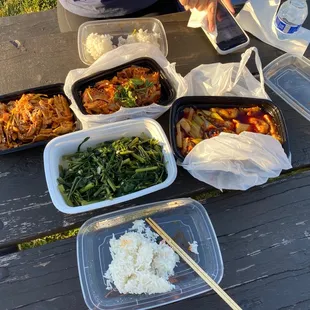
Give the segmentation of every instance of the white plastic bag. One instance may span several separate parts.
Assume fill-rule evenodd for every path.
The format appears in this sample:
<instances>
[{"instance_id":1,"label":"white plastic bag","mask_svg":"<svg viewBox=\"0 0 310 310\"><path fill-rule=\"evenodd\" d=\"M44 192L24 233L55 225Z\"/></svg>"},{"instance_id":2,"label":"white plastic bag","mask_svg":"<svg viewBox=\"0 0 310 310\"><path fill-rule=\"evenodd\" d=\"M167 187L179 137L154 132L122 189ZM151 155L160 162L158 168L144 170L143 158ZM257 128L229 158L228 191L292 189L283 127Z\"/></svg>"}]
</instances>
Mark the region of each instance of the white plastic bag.
<instances>
[{"instance_id":1,"label":"white plastic bag","mask_svg":"<svg viewBox=\"0 0 310 310\"><path fill-rule=\"evenodd\" d=\"M224 189L245 190L253 186L265 183L269 178L278 176L283 169L291 169L291 164L290 160L285 153L280 142L271 136L248 132L244 132L239 135L226 133L222 133L218 136L211 139L204 140L195 146L185 158L181 165L194 177L221 190ZM250 48L242 56L241 63L235 63L202 65L192 70L185 78L188 84L188 95L205 96L233 96L269 99L264 87L264 80L261 62L256 48ZM254 50L257 69L260 75L260 82L255 78L245 66L250 56Z\"/></svg>"},{"instance_id":2,"label":"white plastic bag","mask_svg":"<svg viewBox=\"0 0 310 310\"><path fill-rule=\"evenodd\" d=\"M300 29L290 40L279 40L274 26L273 25L275 16L278 10L281 0L248 0L247 2L237 16L237 20L240 24L242 28L266 43L282 50L286 52L300 56L302 56L306 50L310 41L310 31L302 27Z\"/></svg>"},{"instance_id":3,"label":"white plastic bag","mask_svg":"<svg viewBox=\"0 0 310 310\"><path fill-rule=\"evenodd\" d=\"M185 77L185 79L188 85L188 91L187 95L192 96L228 96L251 97L269 99L264 87L264 79L262 66L258 51L255 47L251 47L242 54L240 63L229 63L225 64L219 63L204 65L200 65L188 73ZM247 68L246 65L253 51L255 54L255 61L260 78L260 82L255 78Z\"/></svg>"},{"instance_id":4,"label":"white plastic bag","mask_svg":"<svg viewBox=\"0 0 310 310\"><path fill-rule=\"evenodd\" d=\"M205 140L196 145L192 151L187 155L182 165L193 176L199 180L211 185L218 189L242 190L246 190L251 187L263 184L270 178L279 176L282 170L292 168L291 164L284 151L281 144L277 140L270 136L249 132L243 132L239 135L226 133L222 133L218 136L211 139Z\"/></svg>"},{"instance_id":5,"label":"white plastic bag","mask_svg":"<svg viewBox=\"0 0 310 310\"><path fill-rule=\"evenodd\" d=\"M67 75L64 88L66 94L72 102L71 107L77 117L82 124L83 129L98 126L105 123L110 123L127 119L146 117L156 119L168 110L171 105L163 106L154 103L148 106L133 108L122 108L118 111L112 114L106 115L84 115L78 107L75 101L71 90L72 86L76 81L91 75L95 73L113 68L133 60L143 57L149 57L156 61L163 70L176 90L177 98L185 95L187 88L186 82L182 76L176 72L175 65L174 63L170 63L158 48L154 45L142 43L135 43L133 44L123 45L107 53L102 56L88 68L71 70Z\"/></svg>"}]
</instances>

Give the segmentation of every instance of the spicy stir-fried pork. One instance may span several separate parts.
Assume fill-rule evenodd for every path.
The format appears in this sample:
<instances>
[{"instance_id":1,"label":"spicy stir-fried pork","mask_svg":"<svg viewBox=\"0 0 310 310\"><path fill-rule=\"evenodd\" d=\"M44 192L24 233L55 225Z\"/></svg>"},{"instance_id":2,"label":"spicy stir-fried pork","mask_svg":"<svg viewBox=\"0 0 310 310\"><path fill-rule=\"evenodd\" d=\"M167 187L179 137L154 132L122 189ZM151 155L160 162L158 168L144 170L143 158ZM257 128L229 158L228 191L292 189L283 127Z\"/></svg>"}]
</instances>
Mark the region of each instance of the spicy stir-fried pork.
<instances>
[{"instance_id":1,"label":"spicy stir-fried pork","mask_svg":"<svg viewBox=\"0 0 310 310\"><path fill-rule=\"evenodd\" d=\"M119 110L121 106L128 108L144 106L159 102L161 95L161 86L159 78L159 72L151 72L151 70L143 67L132 66L119 72L110 80L103 80L96 83L94 87L89 87L85 89L82 95L82 101L86 111L89 114L110 114Z\"/></svg>"},{"instance_id":2,"label":"spicy stir-fried pork","mask_svg":"<svg viewBox=\"0 0 310 310\"><path fill-rule=\"evenodd\" d=\"M8 104L0 103L0 150L2 150L17 147L23 144L50 139L57 136L73 131L75 127L73 116L68 103L65 97L61 95L56 95L52 98L48 98L48 96L40 94L23 94L19 100L9 102Z\"/></svg>"},{"instance_id":3,"label":"spicy stir-fried pork","mask_svg":"<svg viewBox=\"0 0 310 310\"><path fill-rule=\"evenodd\" d=\"M205 139L211 138L216 136L223 132L238 134L244 131L254 132L258 133L271 135L281 143L283 143L276 124L271 116L259 107L254 107L250 108L212 108L209 110L202 110L191 108L185 108L183 117L180 120L176 125L176 138L177 146L181 151L184 156L190 152L194 147L198 143Z\"/></svg>"}]
</instances>

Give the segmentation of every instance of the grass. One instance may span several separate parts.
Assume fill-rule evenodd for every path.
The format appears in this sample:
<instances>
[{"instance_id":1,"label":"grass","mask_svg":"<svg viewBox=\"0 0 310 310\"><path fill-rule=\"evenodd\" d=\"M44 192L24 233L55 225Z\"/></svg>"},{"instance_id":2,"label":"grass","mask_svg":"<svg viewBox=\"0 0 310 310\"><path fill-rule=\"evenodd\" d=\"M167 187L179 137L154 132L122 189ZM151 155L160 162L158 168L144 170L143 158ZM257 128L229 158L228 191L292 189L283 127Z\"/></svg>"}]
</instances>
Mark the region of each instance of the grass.
<instances>
[{"instance_id":1,"label":"grass","mask_svg":"<svg viewBox=\"0 0 310 310\"><path fill-rule=\"evenodd\" d=\"M65 232L59 233L52 235L36 239L18 245L18 249L20 250L24 250L33 248L37 247L50 243L60 240L62 240L74 237L78 234L79 229L77 228L78 229L73 229Z\"/></svg>"},{"instance_id":2,"label":"grass","mask_svg":"<svg viewBox=\"0 0 310 310\"><path fill-rule=\"evenodd\" d=\"M200 201L216 197L221 196L219 195L223 194L220 190L214 189L206 193L199 194L193 197L193 199Z\"/></svg>"},{"instance_id":3,"label":"grass","mask_svg":"<svg viewBox=\"0 0 310 310\"><path fill-rule=\"evenodd\" d=\"M57 0L0 0L0 17L11 16L22 14L42 11L55 8L57 4Z\"/></svg>"}]
</instances>

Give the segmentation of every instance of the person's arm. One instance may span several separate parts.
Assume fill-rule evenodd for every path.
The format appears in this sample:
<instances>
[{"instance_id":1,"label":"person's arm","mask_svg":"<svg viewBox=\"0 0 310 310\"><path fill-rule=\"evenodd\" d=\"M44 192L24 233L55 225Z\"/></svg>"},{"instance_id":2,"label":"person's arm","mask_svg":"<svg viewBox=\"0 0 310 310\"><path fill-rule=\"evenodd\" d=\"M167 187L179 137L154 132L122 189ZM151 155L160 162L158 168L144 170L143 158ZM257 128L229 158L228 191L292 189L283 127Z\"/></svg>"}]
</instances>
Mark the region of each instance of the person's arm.
<instances>
[{"instance_id":1,"label":"person's arm","mask_svg":"<svg viewBox=\"0 0 310 310\"><path fill-rule=\"evenodd\" d=\"M203 11L203 10L208 12L207 16L209 31L212 32L215 30L216 19L217 5L217 1L219 0L179 0L186 10L192 9L195 8L201 11ZM223 2L231 12L232 13L234 14L234 9L231 0L222 0Z\"/></svg>"}]
</instances>

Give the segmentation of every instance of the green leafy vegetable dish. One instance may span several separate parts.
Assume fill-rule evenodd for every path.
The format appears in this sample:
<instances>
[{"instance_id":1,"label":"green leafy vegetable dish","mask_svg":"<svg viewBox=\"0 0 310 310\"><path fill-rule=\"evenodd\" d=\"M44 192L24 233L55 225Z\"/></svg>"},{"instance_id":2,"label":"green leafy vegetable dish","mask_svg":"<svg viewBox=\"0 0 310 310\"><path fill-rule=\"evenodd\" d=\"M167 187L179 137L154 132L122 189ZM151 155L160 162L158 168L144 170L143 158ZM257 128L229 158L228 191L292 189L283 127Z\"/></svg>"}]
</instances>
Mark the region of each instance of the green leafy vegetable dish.
<instances>
[{"instance_id":1,"label":"green leafy vegetable dish","mask_svg":"<svg viewBox=\"0 0 310 310\"><path fill-rule=\"evenodd\" d=\"M115 141L104 142L94 147L89 147L86 151L81 151L81 145L90 138L84 139L78 148L75 154L62 156L63 164L59 166L58 188L67 204L71 206L76 206L85 205L126 195L164 182L167 175L162 148L159 144L157 140L149 138L145 136L140 137L122 138Z\"/></svg>"}]
</instances>

